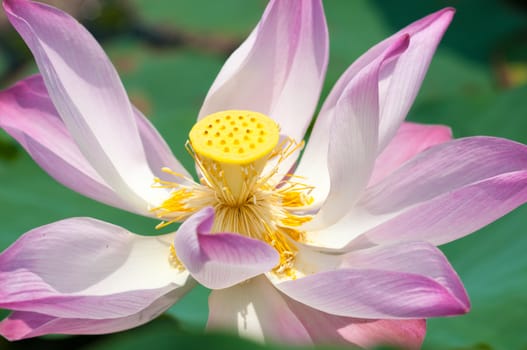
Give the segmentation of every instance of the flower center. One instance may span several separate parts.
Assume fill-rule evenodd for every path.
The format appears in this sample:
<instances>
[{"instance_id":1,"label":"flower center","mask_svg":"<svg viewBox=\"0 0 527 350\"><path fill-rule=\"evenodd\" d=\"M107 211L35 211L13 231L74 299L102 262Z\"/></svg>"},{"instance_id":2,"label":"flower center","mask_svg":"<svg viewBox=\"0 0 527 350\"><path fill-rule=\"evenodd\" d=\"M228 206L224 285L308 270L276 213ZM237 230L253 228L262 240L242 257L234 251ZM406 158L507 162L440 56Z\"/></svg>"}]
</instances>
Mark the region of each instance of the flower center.
<instances>
[{"instance_id":1,"label":"flower center","mask_svg":"<svg viewBox=\"0 0 527 350\"><path fill-rule=\"evenodd\" d=\"M279 163L303 146L289 139L280 142L279 126L270 118L260 113L240 110L230 110L212 114L199 121L190 131L187 149L196 162L201 177L199 185L190 181L170 182L156 179L157 185L171 190L171 196L158 207L151 209L164 221L157 227L162 227L173 222L182 221L203 207L214 206L215 216L212 232L231 232L266 241L280 253L280 263L274 271L294 278L293 265L296 252L295 241L302 241L302 232L295 229L312 217L302 214L301 209L312 202L310 194L312 188L294 180L292 175L278 176ZM165 171L179 177L180 175L165 169Z\"/></svg>"}]
</instances>

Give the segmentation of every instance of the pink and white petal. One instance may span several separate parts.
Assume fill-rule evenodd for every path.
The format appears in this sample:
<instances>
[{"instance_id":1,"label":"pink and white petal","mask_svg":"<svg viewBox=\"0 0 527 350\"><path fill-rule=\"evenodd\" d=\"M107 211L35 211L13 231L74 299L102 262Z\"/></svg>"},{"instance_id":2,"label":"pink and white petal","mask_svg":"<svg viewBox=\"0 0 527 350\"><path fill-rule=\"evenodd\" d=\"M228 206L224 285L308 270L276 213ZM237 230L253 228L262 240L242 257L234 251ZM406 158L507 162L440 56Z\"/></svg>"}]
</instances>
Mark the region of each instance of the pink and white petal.
<instances>
[{"instance_id":1,"label":"pink and white petal","mask_svg":"<svg viewBox=\"0 0 527 350\"><path fill-rule=\"evenodd\" d=\"M381 111L379 135L379 151L383 150L390 142L405 118L417 95L437 47L452 19L456 10L452 8L446 8L430 15L410 25L401 32L410 34L410 45L406 51L392 67L387 67L381 74L382 78L380 82L380 107Z\"/></svg>"},{"instance_id":2,"label":"pink and white petal","mask_svg":"<svg viewBox=\"0 0 527 350\"><path fill-rule=\"evenodd\" d=\"M193 283L188 277L188 273L171 265L169 259L170 247L174 234L152 237L135 235L119 227L89 218L74 218L61 221L34 229L25 234L0 255L0 308L39 313L61 318L105 319L126 317L143 310L163 295L178 289L186 290Z\"/></svg>"},{"instance_id":3,"label":"pink and white petal","mask_svg":"<svg viewBox=\"0 0 527 350\"><path fill-rule=\"evenodd\" d=\"M209 316L207 326L207 330L237 331L238 335L262 342L281 342L291 344L312 344L311 337L301 322L289 308L283 297L265 277L258 277L232 287L220 290L213 290L209 297Z\"/></svg>"},{"instance_id":4,"label":"pink and white petal","mask_svg":"<svg viewBox=\"0 0 527 350\"><path fill-rule=\"evenodd\" d=\"M343 255L343 263L339 269L319 272L294 280L282 281L270 275L272 281L278 289L293 299L321 311L339 316L374 319L384 319L423 318L452 315L466 313L470 307L467 295L457 275L444 256L438 249L429 244L420 242L408 243L398 245L380 246Z\"/></svg>"},{"instance_id":5,"label":"pink and white petal","mask_svg":"<svg viewBox=\"0 0 527 350\"><path fill-rule=\"evenodd\" d=\"M101 319L65 318L61 318L32 312L18 311L13 312L5 319L0 322L0 335L11 341L25 339L50 334L102 334L118 332L139 326L152 320L164 312L169 308L183 296L183 289L179 289L168 293L155 301L144 309L132 315L119 318Z\"/></svg>"},{"instance_id":6,"label":"pink and white petal","mask_svg":"<svg viewBox=\"0 0 527 350\"><path fill-rule=\"evenodd\" d=\"M527 202L527 171L520 171L512 173L498 175L444 194L433 199L419 204L414 207L399 212L391 218L364 233L358 240L364 239L370 242L379 242L388 243L419 239L425 240L437 245L445 244L470 234L487 225Z\"/></svg>"},{"instance_id":7,"label":"pink and white petal","mask_svg":"<svg viewBox=\"0 0 527 350\"><path fill-rule=\"evenodd\" d=\"M399 127L396 134L392 140L376 159L375 166L368 186L372 186L394 171L405 162L424 150L437 144L443 143L452 139L452 133L450 127L439 125L428 125L406 122Z\"/></svg>"},{"instance_id":8,"label":"pink and white petal","mask_svg":"<svg viewBox=\"0 0 527 350\"><path fill-rule=\"evenodd\" d=\"M455 10L446 8L429 15L413 23L386 39L371 48L354 62L341 76L326 99L320 112L310 138L310 143L314 143L318 146L313 146L313 150L328 144L331 137L329 133L329 126L331 122L332 111L346 88L359 72L380 56L388 48L403 35L410 35L410 43L407 51L401 58L401 66L412 69L408 64L416 55L423 54L421 61L415 60L415 71L407 73L413 80L407 82L406 90L409 101L400 96L399 115L386 116L386 112L395 110L384 106L388 102L395 98L393 91L395 86L389 87L395 72L393 65L387 65L385 73L381 74L384 78L380 86L380 94L381 123L386 130L380 130L380 144L389 142L390 138L386 131L393 126L397 130L396 125L404 119L407 111L403 113L401 107L405 106L410 107L417 92L422 79L430 62L434 50L443 33L450 22ZM401 68L398 68L396 78L400 79ZM423 44L423 38L429 38L430 42ZM388 99L387 93L391 93ZM400 80L401 84L406 83Z\"/></svg>"},{"instance_id":9,"label":"pink and white petal","mask_svg":"<svg viewBox=\"0 0 527 350\"><path fill-rule=\"evenodd\" d=\"M0 92L0 126L21 144L35 161L49 174L56 180L67 187L84 195L109 205L147 216L152 214L143 206L135 207L108 185L104 181L86 159L79 149L57 112L48 94L41 76L35 75L21 81L8 89ZM167 175L161 171L162 166L167 166L185 176L189 175L173 156L165 142L153 127L139 111L135 109L135 116L148 161L155 176ZM181 180L176 178L170 181L176 181Z\"/></svg>"},{"instance_id":10,"label":"pink and white petal","mask_svg":"<svg viewBox=\"0 0 527 350\"><path fill-rule=\"evenodd\" d=\"M382 318L423 318L456 315L466 313L468 308L451 295L448 290L432 279L414 274L375 270L340 269L342 270L324 272L295 280L280 283L276 285L278 289L292 298L324 312L340 316L375 319Z\"/></svg>"},{"instance_id":11,"label":"pink and white petal","mask_svg":"<svg viewBox=\"0 0 527 350\"><path fill-rule=\"evenodd\" d=\"M374 186L368 189L361 200L351 213L336 224L323 230L310 232L305 237L314 244L330 248L349 249L353 246L361 246L375 244L385 244L403 241L425 240L436 245L443 244L467 235L499 218L527 201L527 146L507 140L489 137L470 137L437 145L417 155L393 173Z\"/></svg>"},{"instance_id":12,"label":"pink and white petal","mask_svg":"<svg viewBox=\"0 0 527 350\"><path fill-rule=\"evenodd\" d=\"M414 22L372 47L365 53L358 58L342 75L337 82L326 99L322 108L322 110L332 109L339 97L349 82L361 70L380 55L402 35L410 35L410 42L415 35L432 35L432 29L436 29L436 26L444 27L445 31L455 11L453 8L445 8L420 19ZM410 46L412 47L415 45L411 43ZM438 40L441 38L435 38Z\"/></svg>"},{"instance_id":13,"label":"pink and white petal","mask_svg":"<svg viewBox=\"0 0 527 350\"><path fill-rule=\"evenodd\" d=\"M294 1L272 0L268 5L261 20L246 41L229 57L209 91L199 114L200 118L218 111L232 109L252 110L269 115L279 123L284 134L298 141L302 140L317 104L328 61L328 35L323 8L320 0Z\"/></svg>"},{"instance_id":14,"label":"pink and white petal","mask_svg":"<svg viewBox=\"0 0 527 350\"><path fill-rule=\"evenodd\" d=\"M474 137L457 140L434 147L418 156L368 191L362 201L362 206L370 217L369 221L375 224L364 230L359 240L385 243L412 240L425 240L437 245L449 242L469 234L499 218L527 201L527 147L511 141L497 138L481 137Z\"/></svg>"},{"instance_id":15,"label":"pink and white petal","mask_svg":"<svg viewBox=\"0 0 527 350\"><path fill-rule=\"evenodd\" d=\"M196 280L207 288L214 289L226 288L269 271L279 263L279 256L275 249L264 242L233 233L210 233L215 215L212 208L208 207L195 214L184 222L179 229L175 237L174 244L178 258L192 276Z\"/></svg>"},{"instance_id":16,"label":"pink and white petal","mask_svg":"<svg viewBox=\"0 0 527 350\"><path fill-rule=\"evenodd\" d=\"M330 131L336 105L345 91L358 74L374 61L383 55L385 51L403 36L410 35L409 48L397 59L383 66L380 73L379 90L379 120L378 153L389 143L413 102L437 44L453 15L454 9L446 8L411 24L373 47L364 54L350 66L337 82L324 103L315 124L305 151L296 172L312 180L317 186L315 193L316 200L314 208L321 204L329 190L329 176L325 166L320 164L327 164L327 156L328 146L333 137ZM398 95L396 89L400 88L404 96Z\"/></svg>"},{"instance_id":17,"label":"pink and white petal","mask_svg":"<svg viewBox=\"0 0 527 350\"><path fill-rule=\"evenodd\" d=\"M357 345L363 347L370 347L380 345L399 345L409 349L418 349L424 337L426 324L423 320L368 320L337 316L324 313L292 300L278 291L265 278L254 278L247 282L227 289L212 291L209 297L209 318L207 326L208 330L236 330L239 335L259 341L269 343L280 343L301 345L328 344Z\"/></svg>"},{"instance_id":18,"label":"pink and white petal","mask_svg":"<svg viewBox=\"0 0 527 350\"><path fill-rule=\"evenodd\" d=\"M414 242L406 242L388 245L377 246L367 249L359 250L346 254L340 268L369 269L378 269L416 274L428 277L438 282L443 286L456 298L469 309L470 303L467 294L462 283L457 274L441 251L430 243L424 242L416 241Z\"/></svg>"},{"instance_id":19,"label":"pink and white petal","mask_svg":"<svg viewBox=\"0 0 527 350\"><path fill-rule=\"evenodd\" d=\"M47 93L41 77L37 75L21 81L9 89L0 92L0 126L22 145L39 166L60 183L86 196L107 204L127 210L135 211L111 189L91 166L77 147L56 111Z\"/></svg>"},{"instance_id":20,"label":"pink and white petal","mask_svg":"<svg viewBox=\"0 0 527 350\"><path fill-rule=\"evenodd\" d=\"M310 222L305 225L305 230L310 230L328 226L336 222L350 210L367 184L374 166L377 153L379 122L378 88L379 78L379 73L384 64L390 63L397 59L408 47L408 36L401 36L398 40L369 65L359 72L346 88L337 102L333 111L332 121L329 126L330 138L327 151L327 165L329 180L329 191L326 198L319 211ZM319 163L310 163L312 154L307 154L307 159L303 159L297 172L301 176L307 176L301 164L307 164L311 167L325 168ZM318 183L308 177L307 181L316 183L315 192L319 189Z\"/></svg>"},{"instance_id":21,"label":"pink and white petal","mask_svg":"<svg viewBox=\"0 0 527 350\"><path fill-rule=\"evenodd\" d=\"M382 345L394 346L406 349L420 349L426 333L426 321L422 319L398 320L371 320L337 316L325 313L314 309L293 300L282 294L282 296L287 302L287 306L302 323L308 333L315 344L336 344L349 345L350 343L364 348L371 348Z\"/></svg>"},{"instance_id":22,"label":"pink and white petal","mask_svg":"<svg viewBox=\"0 0 527 350\"><path fill-rule=\"evenodd\" d=\"M4 0L3 5L9 20L25 41L34 55L52 101L81 152L106 183L137 207L159 200L156 190L150 188L152 175L148 167L130 102L115 69L102 49L88 31L70 16L61 11L50 6L25 0Z\"/></svg>"}]
</instances>

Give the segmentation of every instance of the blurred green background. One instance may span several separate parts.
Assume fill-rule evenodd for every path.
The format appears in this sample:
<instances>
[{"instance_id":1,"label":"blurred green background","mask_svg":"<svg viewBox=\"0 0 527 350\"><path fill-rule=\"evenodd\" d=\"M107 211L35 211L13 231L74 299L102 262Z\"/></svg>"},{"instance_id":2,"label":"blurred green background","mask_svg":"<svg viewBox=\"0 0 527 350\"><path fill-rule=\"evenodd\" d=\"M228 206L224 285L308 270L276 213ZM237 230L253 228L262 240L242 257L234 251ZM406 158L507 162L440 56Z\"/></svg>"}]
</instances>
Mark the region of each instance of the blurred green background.
<instances>
[{"instance_id":1,"label":"blurred green background","mask_svg":"<svg viewBox=\"0 0 527 350\"><path fill-rule=\"evenodd\" d=\"M525 1L472 0L452 1L326 0L324 4L330 32L330 61L323 97L350 63L373 44L418 18L446 6L456 6L457 13L431 65L429 73L408 118L413 121L451 125L456 137L476 135L494 135L527 143L527 6ZM50 2L72 13L90 29L102 44L116 66L133 101L153 122L185 165L190 168L192 163L183 146L206 92L225 59L256 24L265 6L266 1L228 0L219 1L199 0L55 0ZM475 234L442 247L464 282L472 301L472 311L465 316L430 320L424 349L527 349L527 207L519 209ZM5 249L21 234L34 227L71 216L90 216L121 225L134 232L152 234L155 222L103 206L60 186L39 169L17 144L0 130L0 249ZM0 340L0 349L17 349L47 347L59 349L142 349L154 345L160 348L285 349L285 346L260 346L230 335L203 335L202 331L207 315L207 290L198 287L166 315L146 326L121 334L102 336L65 337L53 336L13 343ZM0 14L0 85L1 89L36 71L31 56L18 36ZM0 317L8 313L0 309Z\"/></svg>"}]
</instances>

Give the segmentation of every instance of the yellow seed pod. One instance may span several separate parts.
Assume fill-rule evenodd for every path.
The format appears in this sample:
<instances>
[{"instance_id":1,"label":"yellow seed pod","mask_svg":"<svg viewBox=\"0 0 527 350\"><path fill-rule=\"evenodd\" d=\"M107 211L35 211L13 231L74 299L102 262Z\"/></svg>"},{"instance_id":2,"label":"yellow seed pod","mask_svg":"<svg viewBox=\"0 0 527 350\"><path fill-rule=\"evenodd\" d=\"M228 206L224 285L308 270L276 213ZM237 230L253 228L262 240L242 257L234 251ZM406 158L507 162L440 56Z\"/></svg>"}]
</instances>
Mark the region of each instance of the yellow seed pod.
<instances>
[{"instance_id":1,"label":"yellow seed pod","mask_svg":"<svg viewBox=\"0 0 527 350\"><path fill-rule=\"evenodd\" d=\"M269 154L277 146L279 139L279 127L274 120L263 114L254 111L238 110L228 110L215 113L207 116L194 125L189 134L189 139L193 149L198 154L221 163L244 165L253 162Z\"/></svg>"}]
</instances>

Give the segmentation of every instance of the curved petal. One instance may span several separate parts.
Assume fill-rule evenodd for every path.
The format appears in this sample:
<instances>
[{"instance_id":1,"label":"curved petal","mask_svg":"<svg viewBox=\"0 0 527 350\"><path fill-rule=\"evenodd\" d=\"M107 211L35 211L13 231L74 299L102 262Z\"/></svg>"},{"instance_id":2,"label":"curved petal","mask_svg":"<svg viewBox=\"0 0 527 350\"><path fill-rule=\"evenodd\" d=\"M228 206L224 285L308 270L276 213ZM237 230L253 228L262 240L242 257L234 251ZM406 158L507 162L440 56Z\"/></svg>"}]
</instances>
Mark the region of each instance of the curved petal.
<instances>
[{"instance_id":1,"label":"curved petal","mask_svg":"<svg viewBox=\"0 0 527 350\"><path fill-rule=\"evenodd\" d=\"M147 307L159 298L173 290L188 288L188 273L171 265L169 259L171 242L173 234L155 237L150 237L135 235L119 227L89 218L74 218L39 227L25 234L0 255L0 308L39 313L61 318L102 319L126 317L137 313Z\"/></svg>"},{"instance_id":2,"label":"curved petal","mask_svg":"<svg viewBox=\"0 0 527 350\"><path fill-rule=\"evenodd\" d=\"M60 318L32 312L16 311L12 313L5 319L0 322L0 335L11 341L25 339L50 334L102 334L118 332L139 326L152 320L164 312L182 297L183 293L183 289L177 289L159 298L146 308L134 314L126 317L107 319Z\"/></svg>"},{"instance_id":3,"label":"curved petal","mask_svg":"<svg viewBox=\"0 0 527 350\"><path fill-rule=\"evenodd\" d=\"M107 204L144 215L150 214L144 206L137 208L133 207L103 180L80 151L63 122L60 118L48 94L41 76L35 75L19 82L10 88L0 92L0 126L21 144L36 162L57 181L70 188L86 196ZM140 112L136 110L135 117L148 162L154 175L160 177L165 174L160 170L164 165L183 174L188 175L180 164L173 156L168 147L153 127Z\"/></svg>"},{"instance_id":4,"label":"curved petal","mask_svg":"<svg viewBox=\"0 0 527 350\"><path fill-rule=\"evenodd\" d=\"M305 230L314 229L331 225L347 213L351 208L360 194L367 184L373 168L377 154L379 122L379 107L378 103L379 75L383 65L393 63L408 48L409 36L401 36L398 40L358 74L345 89L334 107L332 119L329 128L330 138L327 150L327 168L330 181L329 191L326 199L319 211L309 223L305 225ZM323 168L320 163L309 163L311 155L307 155L308 159L301 161L311 167ZM306 176L301 164L297 172L301 176ZM320 191L321 187L317 186L314 191ZM318 145L323 150L324 146ZM317 183L311 178L312 183Z\"/></svg>"},{"instance_id":5,"label":"curved petal","mask_svg":"<svg viewBox=\"0 0 527 350\"><path fill-rule=\"evenodd\" d=\"M356 75L374 60L403 35L410 35L409 47L397 62L397 68L392 65L387 65L381 74L382 78L380 85L379 97L381 127L379 138L379 145L388 143L402 121L413 102L437 46L453 17L455 10L451 8L446 8L429 15L409 25L371 48L351 65L338 80L325 101L312 132L310 140L320 145L329 143L330 136L328 132L331 121L331 111L350 82L355 79ZM395 99L399 105L395 106Z\"/></svg>"},{"instance_id":6,"label":"curved petal","mask_svg":"<svg viewBox=\"0 0 527 350\"><path fill-rule=\"evenodd\" d=\"M239 335L268 343L279 343L306 345L317 344L329 344L356 345L367 348L379 345L397 345L409 349L418 349L422 342L425 334L426 324L424 320L368 320L334 316L311 308L295 301L280 293L265 278L254 278L246 283L222 290L213 290L209 297L209 317L207 329L237 330Z\"/></svg>"},{"instance_id":7,"label":"curved petal","mask_svg":"<svg viewBox=\"0 0 527 350\"><path fill-rule=\"evenodd\" d=\"M91 35L73 18L61 11L49 6L24 0L4 0L3 5L9 20L24 39L34 55L52 101L81 152L106 183L137 207L145 207L150 202L158 203L158 191L151 188L152 176L147 163L131 105L117 73L102 49Z\"/></svg>"},{"instance_id":8,"label":"curved petal","mask_svg":"<svg viewBox=\"0 0 527 350\"><path fill-rule=\"evenodd\" d=\"M452 139L452 133L450 127L439 125L427 125L405 122L401 126L392 140L376 159L375 166L368 186L374 185L394 171L405 162L426 149L437 144L443 143Z\"/></svg>"},{"instance_id":9,"label":"curved petal","mask_svg":"<svg viewBox=\"0 0 527 350\"><path fill-rule=\"evenodd\" d=\"M380 106L381 112L379 134L379 150L383 150L391 140L402 122L405 118L417 95L437 47L452 19L456 10L452 8L446 8L430 15L406 27L402 32L410 34L410 46L392 68L383 70L380 86Z\"/></svg>"},{"instance_id":10,"label":"curved petal","mask_svg":"<svg viewBox=\"0 0 527 350\"><path fill-rule=\"evenodd\" d=\"M329 191L330 182L326 167L319 165L327 164L328 152L327 146L334 137L330 130L336 105L348 87L366 67L374 61L403 36L410 35L410 41L407 50L395 60L383 66L380 73L379 87L379 112L378 147L377 152L381 151L388 144L406 115L416 95L436 47L453 16L454 10L450 8L446 8L411 24L370 49L352 64L340 78L325 101L317 119L305 151L298 168L297 173L312 179L317 188L315 194L321 201Z\"/></svg>"},{"instance_id":11,"label":"curved petal","mask_svg":"<svg viewBox=\"0 0 527 350\"><path fill-rule=\"evenodd\" d=\"M422 242L409 242L398 245L381 246L349 253L344 258L340 269L321 272L285 282L274 280L276 287L291 298L321 311L340 316L367 318L425 318L466 313L470 307L467 295L457 275L441 252L432 245Z\"/></svg>"},{"instance_id":12,"label":"curved petal","mask_svg":"<svg viewBox=\"0 0 527 350\"><path fill-rule=\"evenodd\" d=\"M458 276L442 252L434 246L426 242L406 242L397 244L377 246L372 248L359 250L346 254L340 268L369 269L380 269L388 271L393 271L411 273L426 276L438 282L443 286L464 305L469 307L469 302L467 294Z\"/></svg>"},{"instance_id":13,"label":"curved petal","mask_svg":"<svg viewBox=\"0 0 527 350\"><path fill-rule=\"evenodd\" d=\"M188 219L181 225L175 237L174 246L179 259L195 279L207 288L216 289L226 288L250 278L269 271L279 263L279 256L275 249L261 241L232 233L209 233L215 216L212 208L205 208Z\"/></svg>"},{"instance_id":14,"label":"curved petal","mask_svg":"<svg viewBox=\"0 0 527 350\"><path fill-rule=\"evenodd\" d=\"M301 1L272 0L268 5L261 20L246 41L229 57L209 91L199 115L201 118L209 114L223 110L233 109L252 110L269 115L279 123L284 134L298 141L302 140L317 104L325 73L328 59L328 37L326 23L321 1L317 0Z\"/></svg>"},{"instance_id":15,"label":"curved petal","mask_svg":"<svg viewBox=\"0 0 527 350\"><path fill-rule=\"evenodd\" d=\"M347 216L337 224L322 231L307 233L308 239L318 245L335 248L340 248L357 244L383 244L402 241L424 240L437 245L446 243L471 233L497 219L527 201L527 147L509 140L487 137L474 137L456 140L435 146L421 153L376 185L367 190L357 207Z\"/></svg>"}]
</instances>

